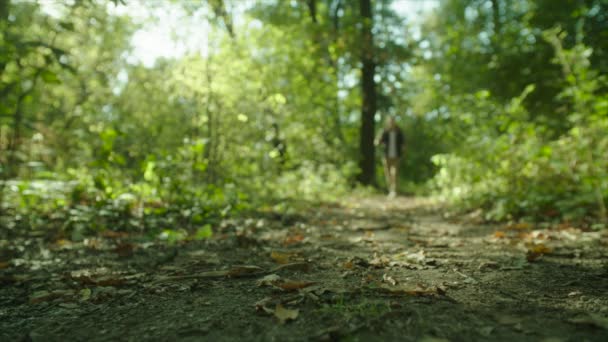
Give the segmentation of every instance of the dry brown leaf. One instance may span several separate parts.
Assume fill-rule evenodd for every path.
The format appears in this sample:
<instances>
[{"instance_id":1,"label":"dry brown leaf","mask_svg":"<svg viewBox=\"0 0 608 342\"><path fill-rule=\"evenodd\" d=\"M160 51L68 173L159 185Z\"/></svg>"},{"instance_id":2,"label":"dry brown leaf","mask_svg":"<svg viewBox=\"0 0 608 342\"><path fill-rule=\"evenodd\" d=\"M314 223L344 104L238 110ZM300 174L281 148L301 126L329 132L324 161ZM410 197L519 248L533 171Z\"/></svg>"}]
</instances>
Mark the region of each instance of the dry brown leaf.
<instances>
[{"instance_id":1,"label":"dry brown leaf","mask_svg":"<svg viewBox=\"0 0 608 342\"><path fill-rule=\"evenodd\" d=\"M286 322L290 320L294 320L298 317L299 313L299 310L293 310L284 308L281 304L277 304L276 308L275 309L274 314L277 318L281 324L285 324Z\"/></svg>"},{"instance_id":2,"label":"dry brown leaf","mask_svg":"<svg viewBox=\"0 0 608 342\"><path fill-rule=\"evenodd\" d=\"M103 232L102 231L101 236L108 238L115 239L127 238L130 235L126 232L120 232L109 230L107 230Z\"/></svg>"},{"instance_id":3,"label":"dry brown leaf","mask_svg":"<svg viewBox=\"0 0 608 342\"><path fill-rule=\"evenodd\" d=\"M505 238L506 236L507 235L503 232L501 231L497 231L494 233L494 237L497 238L502 239L500 238Z\"/></svg>"},{"instance_id":4,"label":"dry brown leaf","mask_svg":"<svg viewBox=\"0 0 608 342\"><path fill-rule=\"evenodd\" d=\"M530 262L536 261L538 259L544 255L552 252L552 249L549 248L543 244L536 244L538 245L533 245L528 247L528 250L526 255L526 259Z\"/></svg>"},{"instance_id":5,"label":"dry brown leaf","mask_svg":"<svg viewBox=\"0 0 608 342\"><path fill-rule=\"evenodd\" d=\"M522 232L518 233L517 237L522 240L531 239L532 236L531 233L527 232Z\"/></svg>"},{"instance_id":6,"label":"dry brown leaf","mask_svg":"<svg viewBox=\"0 0 608 342\"><path fill-rule=\"evenodd\" d=\"M287 291L292 291L305 288L314 284L316 283L314 282L302 281L293 281L287 280L283 282L274 283L276 284L273 285Z\"/></svg>"},{"instance_id":7,"label":"dry brown leaf","mask_svg":"<svg viewBox=\"0 0 608 342\"><path fill-rule=\"evenodd\" d=\"M529 247L529 251L536 253L544 254L548 254L552 252L552 249L548 247L543 244L539 244Z\"/></svg>"},{"instance_id":8,"label":"dry brown leaf","mask_svg":"<svg viewBox=\"0 0 608 342\"><path fill-rule=\"evenodd\" d=\"M304 240L304 236L301 234L297 234L289 236L283 241L283 245L287 246L290 245L300 243Z\"/></svg>"},{"instance_id":9,"label":"dry brown leaf","mask_svg":"<svg viewBox=\"0 0 608 342\"><path fill-rule=\"evenodd\" d=\"M0 269L5 269L10 267L10 261L0 261Z\"/></svg>"}]
</instances>

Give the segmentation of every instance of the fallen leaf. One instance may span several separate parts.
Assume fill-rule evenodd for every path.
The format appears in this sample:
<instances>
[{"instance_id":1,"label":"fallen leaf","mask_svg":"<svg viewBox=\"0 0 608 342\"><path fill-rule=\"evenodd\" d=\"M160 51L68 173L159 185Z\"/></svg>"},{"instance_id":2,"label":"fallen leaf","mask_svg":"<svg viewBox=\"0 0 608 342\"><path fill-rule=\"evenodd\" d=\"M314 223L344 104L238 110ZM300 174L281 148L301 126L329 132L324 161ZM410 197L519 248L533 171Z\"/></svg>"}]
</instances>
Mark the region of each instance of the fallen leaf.
<instances>
[{"instance_id":1,"label":"fallen leaf","mask_svg":"<svg viewBox=\"0 0 608 342\"><path fill-rule=\"evenodd\" d=\"M500 231L496 231L494 234L494 237L499 239L504 238L506 238L506 234L504 232Z\"/></svg>"},{"instance_id":2,"label":"fallen leaf","mask_svg":"<svg viewBox=\"0 0 608 342\"><path fill-rule=\"evenodd\" d=\"M292 291L305 288L314 284L316 284L314 282L302 281L291 281L287 280L287 281L275 283L274 286L275 286L287 291Z\"/></svg>"},{"instance_id":3,"label":"fallen leaf","mask_svg":"<svg viewBox=\"0 0 608 342\"><path fill-rule=\"evenodd\" d=\"M529 262L533 262L537 260L546 254L551 253L552 250L544 245L545 244L536 244L538 245L533 245L529 247L527 252L526 254L526 258Z\"/></svg>"},{"instance_id":4,"label":"fallen leaf","mask_svg":"<svg viewBox=\"0 0 608 342\"><path fill-rule=\"evenodd\" d=\"M4 261L0 262L0 269L5 269L9 267L10 267L10 262L8 261Z\"/></svg>"},{"instance_id":5,"label":"fallen leaf","mask_svg":"<svg viewBox=\"0 0 608 342\"><path fill-rule=\"evenodd\" d=\"M387 274L383 274L382 281L392 285L394 286L398 283L392 277Z\"/></svg>"},{"instance_id":6,"label":"fallen leaf","mask_svg":"<svg viewBox=\"0 0 608 342\"><path fill-rule=\"evenodd\" d=\"M290 259L294 256L292 253L285 253L281 252L273 251L270 256L276 263L281 264L286 264L290 263Z\"/></svg>"},{"instance_id":7,"label":"fallen leaf","mask_svg":"<svg viewBox=\"0 0 608 342\"><path fill-rule=\"evenodd\" d=\"M292 291L302 289L310 286L315 284L315 282L303 281L297 281L288 279L284 279L279 276L275 274L271 274L264 277L257 281L257 286L271 286L280 289L288 291Z\"/></svg>"},{"instance_id":8,"label":"fallen leaf","mask_svg":"<svg viewBox=\"0 0 608 342\"><path fill-rule=\"evenodd\" d=\"M251 265L238 265L240 266L235 266L226 273L227 276L232 277L237 277L249 275L265 271L261 268L262 267Z\"/></svg>"},{"instance_id":9,"label":"fallen leaf","mask_svg":"<svg viewBox=\"0 0 608 342\"><path fill-rule=\"evenodd\" d=\"M377 268L382 268L388 266L391 260L388 257L384 256L379 256L379 255L375 253L374 255L374 259L372 259L368 264Z\"/></svg>"},{"instance_id":10,"label":"fallen leaf","mask_svg":"<svg viewBox=\"0 0 608 342\"><path fill-rule=\"evenodd\" d=\"M260 279L256 282L257 286L272 286L276 283L281 280L281 277L278 275L274 274L270 274Z\"/></svg>"},{"instance_id":11,"label":"fallen leaf","mask_svg":"<svg viewBox=\"0 0 608 342\"><path fill-rule=\"evenodd\" d=\"M72 242L66 239L59 239L55 242L58 248L59 247L61 249L71 249L73 244Z\"/></svg>"},{"instance_id":12,"label":"fallen leaf","mask_svg":"<svg viewBox=\"0 0 608 342\"><path fill-rule=\"evenodd\" d=\"M283 245L287 246L290 245L298 243L300 243L304 240L304 236L300 234L296 234L288 237L283 241Z\"/></svg>"},{"instance_id":13,"label":"fallen leaf","mask_svg":"<svg viewBox=\"0 0 608 342\"><path fill-rule=\"evenodd\" d=\"M299 313L299 310L293 310L284 308L281 304L277 304L277 305L274 312L274 316L278 319L281 324L285 324L286 322L290 320L294 320L298 317Z\"/></svg>"},{"instance_id":14,"label":"fallen leaf","mask_svg":"<svg viewBox=\"0 0 608 342\"><path fill-rule=\"evenodd\" d=\"M256 302L254 305L257 311L264 311L268 313L275 313L266 311L269 309L265 306L270 303L273 299L272 297L266 297Z\"/></svg>"},{"instance_id":15,"label":"fallen leaf","mask_svg":"<svg viewBox=\"0 0 608 342\"><path fill-rule=\"evenodd\" d=\"M546 254L551 253L552 250L543 244L538 244L536 245L530 246L528 250L535 253Z\"/></svg>"},{"instance_id":16,"label":"fallen leaf","mask_svg":"<svg viewBox=\"0 0 608 342\"><path fill-rule=\"evenodd\" d=\"M107 238L116 239L126 238L130 235L126 232L119 232L110 230L106 230L101 233L101 237L102 236Z\"/></svg>"},{"instance_id":17,"label":"fallen leaf","mask_svg":"<svg viewBox=\"0 0 608 342\"><path fill-rule=\"evenodd\" d=\"M91 296L92 290L88 288L84 288L79 292L80 294L80 299L83 301L88 301Z\"/></svg>"}]
</instances>

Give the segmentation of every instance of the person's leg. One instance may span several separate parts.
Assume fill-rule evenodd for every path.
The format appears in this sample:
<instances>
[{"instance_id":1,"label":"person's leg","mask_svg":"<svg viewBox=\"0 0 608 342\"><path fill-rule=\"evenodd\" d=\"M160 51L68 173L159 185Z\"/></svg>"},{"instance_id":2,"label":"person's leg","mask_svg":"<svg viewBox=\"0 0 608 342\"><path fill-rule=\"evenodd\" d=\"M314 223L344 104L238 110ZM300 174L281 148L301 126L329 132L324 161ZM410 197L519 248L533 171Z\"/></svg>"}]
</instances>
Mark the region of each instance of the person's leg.
<instances>
[{"instance_id":1,"label":"person's leg","mask_svg":"<svg viewBox=\"0 0 608 342\"><path fill-rule=\"evenodd\" d=\"M388 168L389 182L389 186L390 194L394 196L396 193L396 186L397 170L398 162L396 158L390 158L387 162Z\"/></svg>"},{"instance_id":2,"label":"person's leg","mask_svg":"<svg viewBox=\"0 0 608 342\"><path fill-rule=\"evenodd\" d=\"M390 166L390 164L388 158L384 157L383 160L384 172L387 189L389 192L391 188Z\"/></svg>"},{"instance_id":3,"label":"person's leg","mask_svg":"<svg viewBox=\"0 0 608 342\"><path fill-rule=\"evenodd\" d=\"M397 158L395 158L392 172L392 176L393 192L396 194L398 188L399 172L399 159Z\"/></svg>"}]
</instances>

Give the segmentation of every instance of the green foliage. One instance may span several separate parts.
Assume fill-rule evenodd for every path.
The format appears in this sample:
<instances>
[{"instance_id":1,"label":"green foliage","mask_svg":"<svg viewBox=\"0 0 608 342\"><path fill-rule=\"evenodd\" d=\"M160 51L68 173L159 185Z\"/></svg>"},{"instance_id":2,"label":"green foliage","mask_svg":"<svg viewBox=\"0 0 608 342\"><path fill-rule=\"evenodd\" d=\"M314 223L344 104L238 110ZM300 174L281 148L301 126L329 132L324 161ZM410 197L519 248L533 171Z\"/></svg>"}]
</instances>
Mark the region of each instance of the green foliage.
<instances>
[{"instance_id":1,"label":"green foliage","mask_svg":"<svg viewBox=\"0 0 608 342\"><path fill-rule=\"evenodd\" d=\"M363 51L360 36L361 15L357 2L322 0L313 2L268 1L247 3L231 14L217 4L171 2L154 5L161 9L183 9L190 15L208 19L207 50L159 60L149 67L131 59L133 33L147 20L118 14L123 2L82 1L51 4L17 1L5 2L0 18L0 215L9 220L12 228L55 226L77 238L106 229L139 230L175 243L193 236L200 239L211 237L213 224L228 215L273 204L300 201L331 201L352 191L357 170L362 90L360 64L362 54L371 54L375 64L376 124L387 115L396 115L406 135L406 157L401 168L402 190L418 193L426 182L446 199L467 209L484 208L488 219L499 220L521 217L601 220L606 219L607 173L607 111L605 3L597 0L567 2L558 9L549 1L502 1L448 0L426 16L420 29L397 14L389 0L373 1L373 23L374 44ZM379 159L377 174L382 175Z\"/></svg>"},{"instance_id":2,"label":"green foliage","mask_svg":"<svg viewBox=\"0 0 608 342\"><path fill-rule=\"evenodd\" d=\"M570 49L563 49L558 31L546 31L546 37L556 47L556 59L564 70L564 77L568 84L559 96L571 100L572 106L568 118L573 128L554 139L547 133L547 128L526 120L530 116L522 106L526 95L533 89L529 87L520 97L514 98L508 106L500 106L492 103L488 96L478 95L475 107L470 108L476 115L463 117L463 121L469 126L466 130L467 138L457 152L436 156L432 159L441 169L433 182L444 198L467 208L486 208L486 218L492 220L512 219L524 216L531 216L535 219L557 218L568 220L579 220L583 218L594 220L606 220L605 201L608 197L607 178L608 157L603 152L608 145L608 111L605 104L608 97L602 85L603 79L589 69L590 50L579 44ZM483 117L482 112L495 112L491 117Z\"/></svg>"}]
</instances>

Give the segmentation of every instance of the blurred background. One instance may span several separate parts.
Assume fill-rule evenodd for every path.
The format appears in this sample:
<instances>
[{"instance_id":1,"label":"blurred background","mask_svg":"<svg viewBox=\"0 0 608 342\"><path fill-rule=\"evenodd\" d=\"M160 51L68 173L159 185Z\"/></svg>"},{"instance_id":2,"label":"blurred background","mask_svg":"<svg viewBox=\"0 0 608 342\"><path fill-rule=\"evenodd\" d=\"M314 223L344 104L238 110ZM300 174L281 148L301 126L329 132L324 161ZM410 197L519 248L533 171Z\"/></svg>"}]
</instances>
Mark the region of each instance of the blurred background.
<instances>
[{"instance_id":1,"label":"blurred background","mask_svg":"<svg viewBox=\"0 0 608 342\"><path fill-rule=\"evenodd\" d=\"M239 211L268 208L281 209L288 201L328 201L357 192L385 189L380 150L373 147L374 138L387 116L394 115L406 138L406 152L400 170L400 193L412 195L434 195L461 211L480 211L483 220L531 219L582 222L592 227L604 227L608 194L608 2L601 0L212 0L71 0L0 0L0 223L4 228L58 226L76 238L90 230L117 229L161 229L171 224L194 228Z\"/></svg>"}]
</instances>

